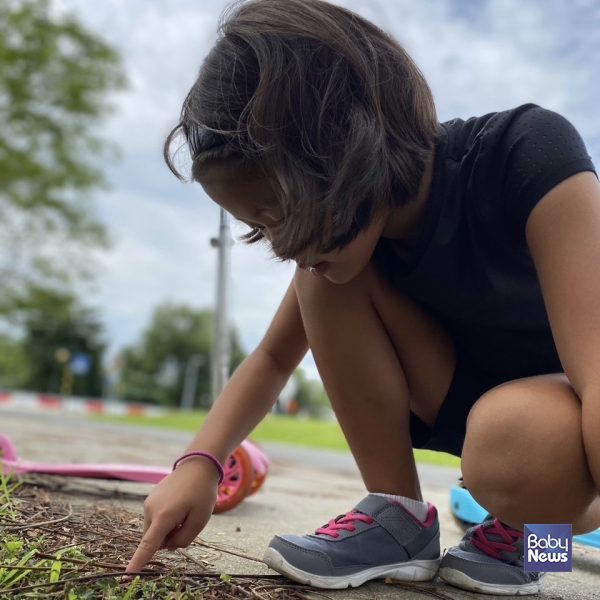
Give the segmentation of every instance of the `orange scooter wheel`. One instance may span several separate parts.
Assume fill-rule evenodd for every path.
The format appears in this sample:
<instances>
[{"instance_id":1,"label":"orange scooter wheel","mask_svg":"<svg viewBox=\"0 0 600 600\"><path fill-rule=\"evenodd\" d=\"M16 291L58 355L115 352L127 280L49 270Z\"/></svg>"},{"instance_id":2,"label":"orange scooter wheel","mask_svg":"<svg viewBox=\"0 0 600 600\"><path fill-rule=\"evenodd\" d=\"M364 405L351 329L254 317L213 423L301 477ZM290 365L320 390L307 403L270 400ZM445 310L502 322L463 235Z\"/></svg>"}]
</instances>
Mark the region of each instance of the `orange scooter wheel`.
<instances>
[{"instance_id":1,"label":"orange scooter wheel","mask_svg":"<svg viewBox=\"0 0 600 600\"><path fill-rule=\"evenodd\" d=\"M261 448L254 441L247 439L243 441L242 445L247 451L251 458L253 469L253 478L249 494L250 496L259 490L265 481L269 466L269 459Z\"/></svg>"},{"instance_id":2,"label":"orange scooter wheel","mask_svg":"<svg viewBox=\"0 0 600 600\"><path fill-rule=\"evenodd\" d=\"M258 491L262 486L266 478L266 473L254 472L254 477L251 484L250 490L248 495L251 495Z\"/></svg>"},{"instance_id":3,"label":"orange scooter wheel","mask_svg":"<svg viewBox=\"0 0 600 600\"><path fill-rule=\"evenodd\" d=\"M223 481L219 487L217 501L213 511L214 515L231 509L239 504L250 492L254 477L253 472L253 468L250 456L243 447L239 446L229 456L224 467L224 477Z\"/></svg>"}]
</instances>

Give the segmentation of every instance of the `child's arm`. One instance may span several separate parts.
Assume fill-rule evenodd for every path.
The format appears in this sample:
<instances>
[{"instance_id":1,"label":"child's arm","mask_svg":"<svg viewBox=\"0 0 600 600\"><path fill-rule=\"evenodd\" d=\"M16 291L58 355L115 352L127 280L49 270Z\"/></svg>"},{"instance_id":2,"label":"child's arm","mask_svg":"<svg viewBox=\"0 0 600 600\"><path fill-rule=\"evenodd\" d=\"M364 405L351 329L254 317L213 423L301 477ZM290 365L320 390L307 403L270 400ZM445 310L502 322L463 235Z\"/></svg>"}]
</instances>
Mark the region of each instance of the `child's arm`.
<instances>
[{"instance_id":1,"label":"child's arm","mask_svg":"<svg viewBox=\"0 0 600 600\"><path fill-rule=\"evenodd\" d=\"M268 330L257 349L248 356L235 372L186 451L200 450L212 453L222 464L229 455L254 428L273 406L285 384L308 350L308 346L293 280ZM209 520L216 500L218 475L216 467L208 460L200 457L191 457L182 461L177 468L154 488L144 503L144 535L127 568L128 572L139 572L159 549L185 547L191 543Z\"/></svg>"},{"instance_id":2,"label":"child's arm","mask_svg":"<svg viewBox=\"0 0 600 600\"><path fill-rule=\"evenodd\" d=\"M527 240L538 274L555 342L566 376L582 403L582 419L583 441L590 470L597 487L600 491L600 184L592 172L582 172L567 179L552 189L533 209L526 226Z\"/></svg>"},{"instance_id":3,"label":"child's arm","mask_svg":"<svg viewBox=\"0 0 600 600\"><path fill-rule=\"evenodd\" d=\"M222 464L229 455L256 426L272 408L287 381L308 350L308 344L304 330L293 280L265 336L258 346L237 369L234 373L197 434L187 448L186 452L197 450L207 451L215 455Z\"/></svg>"}]
</instances>

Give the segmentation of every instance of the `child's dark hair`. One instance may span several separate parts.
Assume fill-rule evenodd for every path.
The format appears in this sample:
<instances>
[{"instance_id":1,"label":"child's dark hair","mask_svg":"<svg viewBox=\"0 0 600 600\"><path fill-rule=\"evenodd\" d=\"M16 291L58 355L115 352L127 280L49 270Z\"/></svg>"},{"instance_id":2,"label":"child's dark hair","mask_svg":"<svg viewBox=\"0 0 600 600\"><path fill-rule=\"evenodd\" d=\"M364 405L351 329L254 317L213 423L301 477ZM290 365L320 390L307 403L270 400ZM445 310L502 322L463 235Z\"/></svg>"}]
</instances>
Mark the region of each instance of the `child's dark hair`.
<instances>
[{"instance_id":1,"label":"child's dark hair","mask_svg":"<svg viewBox=\"0 0 600 600\"><path fill-rule=\"evenodd\" d=\"M271 242L274 253L283 260L329 252L350 243L377 213L407 203L417 192L439 128L431 91L415 63L392 37L351 11L320 0L251 0L234 3L221 17L218 41L202 64L198 78L184 102L180 122L165 142L165 158L172 171L181 179L170 150L174 138L182 132L193 149L192 179L200 179L208 166L218 161L237 161L276 181L284 219ZM262 239L261 231L255 229L241 239L249 243ZM205 151L196 141L208 137L211 141Z\"/></svg>"}]
</instances>

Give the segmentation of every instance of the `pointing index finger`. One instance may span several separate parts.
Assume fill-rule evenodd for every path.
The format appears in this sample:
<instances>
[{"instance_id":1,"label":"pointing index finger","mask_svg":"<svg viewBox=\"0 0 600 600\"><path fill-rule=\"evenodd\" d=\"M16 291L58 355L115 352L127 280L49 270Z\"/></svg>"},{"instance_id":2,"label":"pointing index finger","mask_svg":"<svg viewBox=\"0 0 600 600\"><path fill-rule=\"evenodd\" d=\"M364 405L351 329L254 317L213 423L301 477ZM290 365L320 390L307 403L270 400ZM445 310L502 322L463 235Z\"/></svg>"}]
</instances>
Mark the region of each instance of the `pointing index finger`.
<instances>
[{"instance_id":1,"label":"pointing index finger","mask_svg":"<svg viewBox=\"0 0 600 600\"><path fill-rule=\"evenodd\" d=\"M162 545L165 540L166 536L169 531L164 532L162 526L152 523L140 542L126 569L126 572L140 572L155 553Z\"/></svg>"}]
</instances>

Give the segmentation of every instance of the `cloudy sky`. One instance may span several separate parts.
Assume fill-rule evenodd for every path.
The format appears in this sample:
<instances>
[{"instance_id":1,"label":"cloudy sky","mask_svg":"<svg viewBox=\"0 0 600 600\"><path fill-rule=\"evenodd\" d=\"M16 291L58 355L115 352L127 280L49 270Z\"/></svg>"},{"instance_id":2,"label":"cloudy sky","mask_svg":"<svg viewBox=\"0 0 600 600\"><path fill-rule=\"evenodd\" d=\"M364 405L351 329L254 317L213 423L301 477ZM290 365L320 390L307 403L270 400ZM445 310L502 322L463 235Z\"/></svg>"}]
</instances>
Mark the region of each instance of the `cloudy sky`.
<instances>
[{"instance_id":1,"label":"cloudy sky","mask_svg":"<svg viewBox=\"0 0 600 600\"><path fill-rule=\"evenodd\" d=\"M130 82L129 89L113 99L117 110L102 129L105 137L121 147L122 159L107 169L111 190L96 195L98 215L109 225L116 242L112 251L101 257L102 269L97 292L89 301L99 307L107 329L111 354L136 340L157 303L169 300L205 307L215 303L216 252L208 242L218 231L219 212L197 184L180 184L162 163L162 145L168 131L176 124L184 97L194 81L199 65L215 40L218 17L227 1L211 0L53 0L57 11L72 11L120 50ZM344 0L339 2L392 33L409 51L431 84L441 121L507 109L526 102L533 102L566 115L579 129L597 165L600 160L600 45L597 38L600 25L600 2L594 0L376 0ZM294 266L274 263L264 249L250 248L237 243L232 250L232 288L231 321L237 326L245 350L251 351L263 335L292 276ZM318 377L310 355L303 364L310 376ZM234 236L246 231L245 226L234 226Z\"/></svg>"}]
</instances>

